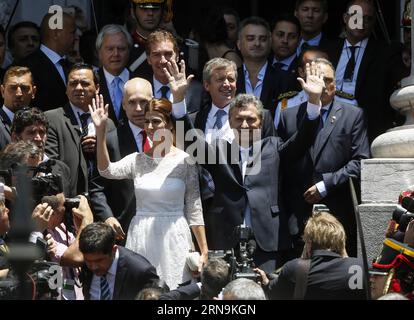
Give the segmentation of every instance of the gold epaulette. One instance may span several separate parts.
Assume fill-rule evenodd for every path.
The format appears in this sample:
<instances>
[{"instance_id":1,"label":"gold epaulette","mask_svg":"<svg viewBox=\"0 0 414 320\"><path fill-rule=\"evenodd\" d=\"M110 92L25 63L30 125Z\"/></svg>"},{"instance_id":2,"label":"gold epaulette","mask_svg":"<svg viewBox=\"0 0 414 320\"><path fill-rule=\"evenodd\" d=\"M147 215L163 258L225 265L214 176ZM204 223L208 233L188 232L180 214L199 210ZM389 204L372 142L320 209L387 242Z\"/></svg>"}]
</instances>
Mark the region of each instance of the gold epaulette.
<instances>
[{"instance_id":1,"label":"gold epaulette","mask_svg":"<svg viewBox=\"0 0 414 320\"><path fill-rule=\"evenodd\" d=\"M335 94L339 97L344 98L350 100L354 100L355 98L356 97L352 94L339 90L337 90Z\"/></svg>"},{"instance_id":2,"label":"gold epaulette","mask_svg":"<svg viewBox=\"0 0 414 320\"><path fill-rule=\"evenodd\" d=\"M298 91L288 91L290 92L286 92L279 95L278 98L279 101L283 99L287 99L291 98L295 96L300 92Z\"/></svg>"}]
</instances>

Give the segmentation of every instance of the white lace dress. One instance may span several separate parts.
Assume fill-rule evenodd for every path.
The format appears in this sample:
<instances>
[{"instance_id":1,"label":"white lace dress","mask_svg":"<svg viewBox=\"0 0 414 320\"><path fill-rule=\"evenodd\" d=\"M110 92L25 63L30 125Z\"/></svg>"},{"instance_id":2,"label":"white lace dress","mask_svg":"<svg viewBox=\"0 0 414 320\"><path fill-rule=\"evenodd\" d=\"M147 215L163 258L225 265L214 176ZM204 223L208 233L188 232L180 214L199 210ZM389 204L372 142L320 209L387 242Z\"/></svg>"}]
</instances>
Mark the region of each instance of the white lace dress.
<instances>
[{"instance_id":1,"label":"white lace dress","mask_svg":"<svg viewBox=\"0 0 414 320\"><path fill-rule=\"evenodd\" d=\"M111 163L106 170L100 172L103 177L111 179L122 179L129 178L134 180L136 203L136 214L131 221L126 240L126 247L146 257L156 269L161 279L165 280L171 289L175 289L177 285L185 281L190 280L191 276L185 265L185 260L192 246L191 234L189 225L204 225L199 187L198 172L196 166L187 162L188 154L178 149L174 149L163 158L152 158L142 153L134 153L115 163Z\"/></svg>"}]
</instances>

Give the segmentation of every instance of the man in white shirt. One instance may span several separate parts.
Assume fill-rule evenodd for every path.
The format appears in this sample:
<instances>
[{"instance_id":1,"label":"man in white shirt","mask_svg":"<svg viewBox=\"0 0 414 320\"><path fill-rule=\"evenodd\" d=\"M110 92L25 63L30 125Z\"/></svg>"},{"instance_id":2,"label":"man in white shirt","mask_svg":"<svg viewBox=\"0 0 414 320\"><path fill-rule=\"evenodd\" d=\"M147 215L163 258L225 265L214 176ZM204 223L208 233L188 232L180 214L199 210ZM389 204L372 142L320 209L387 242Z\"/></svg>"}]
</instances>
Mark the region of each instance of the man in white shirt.
<instances>
[{"instance_id":1,"label":"man in white shirt","mask_svg":"<svg viewBox=\"0 0 414 320\"><path fill-rule=\"evenodd\" d=\"M259 17L251 17L242 21L240 25L239 39L237 44L244 61L242 67L238 69L237 88L237 93L249 93L254 95L261 100L267 110L271 111L272 115L274 114L274 109L276 105L276 100L280 93L286 91L289 83L294 81L287 78L287 73L283 72L272 67L272 61L268 59L271 49L271 33L269 24L263 19Z\"/></svg>"},{"instance_id":2,"label":"man in white shirt","mask_svg":"<svg viewBox=\"0 0 414 320\"><path fill-rule=\"evenodd\" d=\"M33 83L32 74L28 68L15 66L8 69L4 77L4 83L0 86L2 95L4 99L4 103L0 111L0 151L11 141L11 125L13 121L14 115L17 111L29 106L36 93L36 87Z\"/></svg>"},{"instance_id":3,"label":"man in white shirt","mask_svg":"<svg viewBox=\"0 0 414 320\"><path fill-rule=\"evenodd\" d=\"M109 104L108 111L109 117L117 126L119 120L126 118L122 108L123 87L130 78L130 72L126 67L128 62L130 49L132 45L132 38L124 26L111 24L103 27L97 37L96 46L100 63L102 67L98 71L100 79L100 91L104 98L105 102Z\"/></svg>"}]
</instances>

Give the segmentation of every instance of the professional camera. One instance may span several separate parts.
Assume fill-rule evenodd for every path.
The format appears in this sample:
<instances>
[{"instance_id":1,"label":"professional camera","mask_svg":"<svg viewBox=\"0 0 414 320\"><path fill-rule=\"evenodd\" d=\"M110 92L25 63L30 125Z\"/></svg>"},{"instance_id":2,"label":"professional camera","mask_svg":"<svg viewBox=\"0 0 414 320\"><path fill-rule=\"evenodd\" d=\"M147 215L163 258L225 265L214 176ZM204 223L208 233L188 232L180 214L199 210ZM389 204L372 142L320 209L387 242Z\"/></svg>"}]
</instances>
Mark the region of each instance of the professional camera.
<instances>
[{"instance_id":1,"label":"professional camera","mask_svg":"<svg viewBox=\"0 0 414 320\"><path fill-rule=\"evenodd\" d=\"M253 260L253 256L256 249L256 242L254 238L253 232L250 227L238 226L235 228L234 235L238 239L238 244L233 250L219 250L209 251L209 258L223 258L230 266L230 277L232 280L240 278L246 278L258 282L261 278L259 274L252 270L256 267Z\"/></svg>"},{"instance_id":2,"label":"professional camera","mask_svg":"<svg viewBox=\"0 0 414 320\"><path fill-rule=\"evenodd\" d=\"M405 232L409 223L414 217L414 199L410 197L403 197L401 200L401 205L397 205L392 215L392 219L397 225L395 232L390 236L397 241L403 242Z\"/></svg>"}]
</instances>

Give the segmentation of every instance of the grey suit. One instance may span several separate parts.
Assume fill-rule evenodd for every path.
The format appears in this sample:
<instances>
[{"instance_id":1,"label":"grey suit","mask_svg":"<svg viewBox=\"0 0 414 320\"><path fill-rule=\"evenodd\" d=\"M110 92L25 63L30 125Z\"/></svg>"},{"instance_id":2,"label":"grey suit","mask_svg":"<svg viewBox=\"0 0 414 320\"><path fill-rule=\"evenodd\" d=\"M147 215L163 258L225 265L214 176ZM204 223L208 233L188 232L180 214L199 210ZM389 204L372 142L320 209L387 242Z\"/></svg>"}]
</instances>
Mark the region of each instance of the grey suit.
<instances>
[{"instance_id":1,"label":"grey suit","mask_svg":"<svg viewBox=\"0 0 414 320\"><path fill-rule=\"evenodd\" d=\"M74 196L88 191L94 209L94 213L103 221L107 218L113 216L112 210L109 206L104 191L109 182L105 181L97 172L96 161L86 161L81 146L81 134L80 129L74 114L69 104L61 108L50 110L45 113L49 121L48 137L45 150L47 155L52 159L57 159L62 161L68 165L72 176L70 190L70 195ZM120 159L116 130L113 122L109 119L107 130L107 145L111 161L115 161Z\"/></svg>"},{"instance_id":2,"label":"grey suit","mask_svg":"<svg viewBox=\"0 0 414 320\"><path fill-rule=\"evenodd\" d=\"M304 223L311 213L312 206L305 201L303 194L313 185L323 180L327 190L327 195L321 202L327 205L333 214L338 217L343 224L348 236L348 250L350 255L356 253L356 229L352 203L348 186L349 177L360 179L360 160L370 158L370 152L365 121L362 109L346 104L334 101L322 130L317 135L313 146L304 151L301 158L295 161L284 162L282 168L285 178L282 185L284 192L283 196L287 209L291 216L289 222L290 230L293 235L300 235L303 231ZM306 103L299 106L286 109L282 114L278 129L279 136L284 140L289 139L296 132L306 113Z\"/></svg>"}]
</instances>

